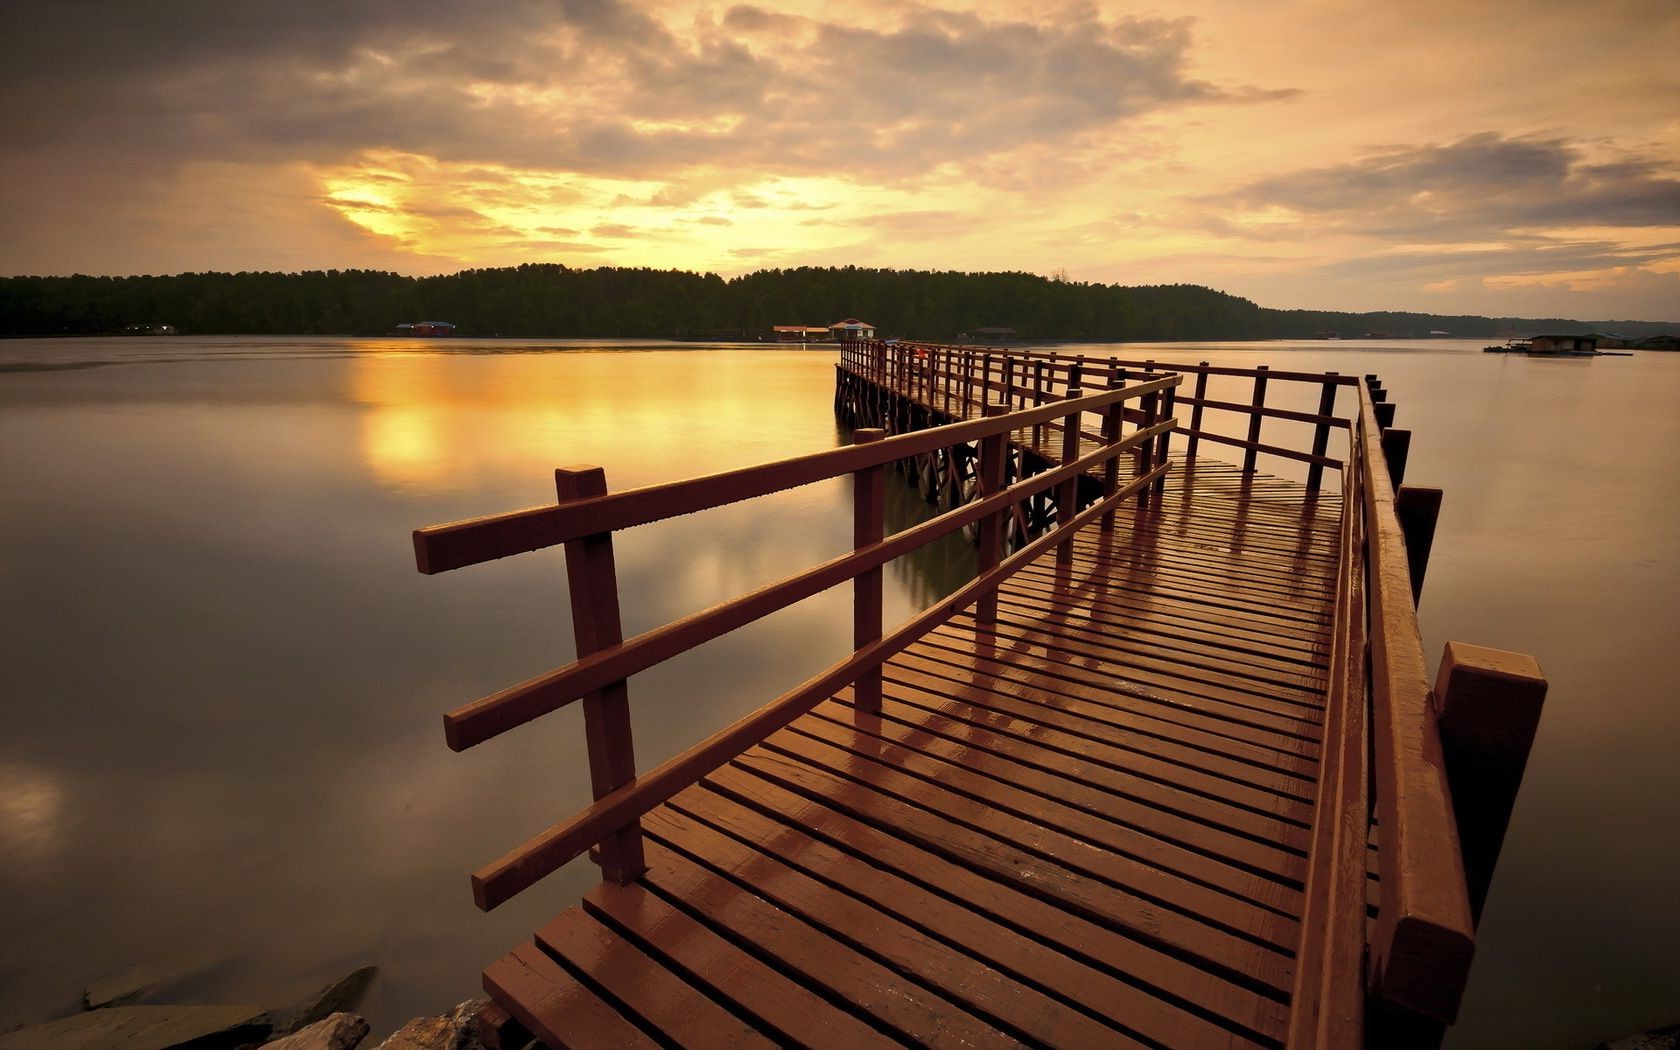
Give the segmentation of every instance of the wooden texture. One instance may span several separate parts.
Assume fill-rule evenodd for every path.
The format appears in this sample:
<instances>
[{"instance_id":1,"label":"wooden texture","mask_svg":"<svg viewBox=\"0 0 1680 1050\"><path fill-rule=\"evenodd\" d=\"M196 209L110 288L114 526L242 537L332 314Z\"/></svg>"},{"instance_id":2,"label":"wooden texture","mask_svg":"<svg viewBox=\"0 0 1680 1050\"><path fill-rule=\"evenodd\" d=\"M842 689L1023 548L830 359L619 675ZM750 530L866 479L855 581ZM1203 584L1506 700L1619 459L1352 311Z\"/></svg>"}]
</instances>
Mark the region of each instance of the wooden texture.
<instances>
[{"instance_id":1,"label":"wooden texture","mask_svg":"<svg viewBox=\"0 0 1680 1050\"><path fill-rule=\"evenodd\" d=\"M1146 511L1121 502L1113 531L1080 530L1065 568L1036 559L1001 586L993 625L964 611L884 663L880 713L865 714L844 687L646 815L649 871L628 887L603 886L537 936L536 949L566 962L565 971L651 1038L697 1045L740 1035L731 1018L775 1042L812 1044L1280 1046L1288 1031L1326 689L1340 519L1336 500L1264 506L1270 480L1203 458ZM677 1007L696 995L718 1006L691 1015ZM630 966L649 969L640 983L627 984ZM1232 580L1227 594L1205 581Z\"/></svg>"},{"instance_id":2,"label":"wooden texture","mask_svg":"<svg viewBox=\"0 0 1680 1050\"><path fill-rule=\"evenodd\" d=\"M1537 730L1548 684L1537 663L1529 656L1449 641L1440 662L1435 690L1444 755L1461 842L1472 919L1479 922L1509 819Z\"/></svg>"},{"instance_id":3,"label":"wooden texture","mask_svg":"<svg viewBox=\"0 0 1680 1050\"><path fill-rule=\"evenodd\" d=\"M1425 682L1413 589L1422 581L1399 481L1405 442L1377 383L1347 377L1197 366L1188 462L1169 458L1176 388L1154 365L1024 353L993 356L949 347L867 344L843 352L835 410L861 428L849 449L611 498L572 490L616 529L847 471L855 477L854 552L590 657L569 667L453 713L451 745L480 740L797 599L854 580L854 653L475 874L478 903L489 908L639 818L646 864L632 879L609 879L484 973L497 1004L549 1045L1353 1047L1381 1028L1396 1046L1437 1042L1464 989L1474 927L1536 721L1545 681L1517 655L1450 647L1436 701ZM979 536L980 577L889 631L880 625L879 567L934 535L971 525ZM519 512L416 534L423 572L559 541L584 552L589 519ZM889 464L933 502L971 501L883 540L880 483ZM1311 383L1317 414L1266 407L1268 383ZM1266 417L1312 426L1312 452L1260 442ZM1334 429L1349 437L1340 491L1318 491ZM1251 405L1207 399L1209 375L1253 379ZM1199 433L1204 410L1247 415L1246 439ZM1261 455L1309 463L1310 487L1259 473ZM1202 438L1242 450L1240 467L1199 455ZM1357 387L1352 421L1329 414L1342 385ZM1467 836L1474 902L1466 898L1459 829ZM1524 733L1498 729L1513 705Z\"/></svg>"}]
</instances>

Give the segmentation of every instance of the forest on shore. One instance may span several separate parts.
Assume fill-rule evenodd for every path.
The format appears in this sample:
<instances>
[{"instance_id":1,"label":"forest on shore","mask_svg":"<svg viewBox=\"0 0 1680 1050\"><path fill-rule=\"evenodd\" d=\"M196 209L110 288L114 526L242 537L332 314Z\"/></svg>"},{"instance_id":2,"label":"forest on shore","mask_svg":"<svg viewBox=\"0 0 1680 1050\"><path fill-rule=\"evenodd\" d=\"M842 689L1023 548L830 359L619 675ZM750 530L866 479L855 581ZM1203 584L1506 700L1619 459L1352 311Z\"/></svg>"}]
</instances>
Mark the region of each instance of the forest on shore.
<instances>
[{"instance_id":1,"label":"forest on shore","mask_svg":"<svg viewBox=\"0 0 1680 1050\"><path fill-rule=\"evenodd\" d=\"M974 273L848 267L767 269L732 278L674 270L531 264L422 277L366 270L178 274L167 276L0 277L0 336L101 335L166 325L183 334L385 335L404 322L432 320L454 323L457 335L550 338L660 338L769 339L772 325L827 325L852 316L875 325L882 336L949 342L977 328L1013 328L1016 341L1143 341L1305 338L1323 335L1419 337L1442 331L1456 337L1502 337L1510 331L1574 333L1609 330L1632 336L1680 333L1680 324L1440 315L1402 312L1357 313L1272 309L1200 285L1113 285L1070 281L1018 272Z\"/></svg>"}]
</instances>

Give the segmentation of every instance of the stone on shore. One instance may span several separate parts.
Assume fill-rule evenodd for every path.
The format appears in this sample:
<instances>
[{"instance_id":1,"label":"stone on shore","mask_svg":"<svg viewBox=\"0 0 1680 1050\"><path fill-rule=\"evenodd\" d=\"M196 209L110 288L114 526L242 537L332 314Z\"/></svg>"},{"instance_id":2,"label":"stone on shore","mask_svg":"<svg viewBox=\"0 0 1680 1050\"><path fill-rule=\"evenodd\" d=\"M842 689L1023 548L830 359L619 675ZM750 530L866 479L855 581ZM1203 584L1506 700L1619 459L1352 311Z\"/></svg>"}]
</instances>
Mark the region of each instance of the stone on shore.
<instances>
[{"instance_id":1,"label":"stone on shore","mask_svg":"<svg viewBox=\"0 0 1680 1050\"><path fill-rule=\"evenodd\" d=\"M274 1011L274 1036L283 1036L300 1031L335 1014L352 1014L358 1009L378 971L375 966L364 966L335 981L291 1007Z\"/></svg>"},{"instance_id":2,"label":"stone on shore","mask_svg":"<svg viewBox=\"0 0 1680 1050\"><path fill-rule=\"evenodd\" d=\"M371 1031L368 1022L358 1015L347 1012L336 1012L291 1034L265 1044L262 1050L354 1050Z\"/></svg>"},{"instance_id":3,"label":"stone on shore","mask_svg":"<svg viewBox=\"0 0 1680 1050\"><path fill-rule=\"evenodd\" d=\"M377 1050L485 1050L478 1036L477 1015L489 1002L487 998L462 1003L445 1015L413 1019L380 1044Z\"/></svg>"},{"instance_id":4,"label":"stone on shore","mask_svg":"<svg viewBox=\"0 0 1680 1050\"><path fill-rule=\"evenodd\" d=\"M161 1050L188 1045L194 1050L228 1050L265 1040L273 1027L268 1015L257 1006L137 1005L98 1009L0 1035L0 1050Z\"/></svg>"}]
</instances>

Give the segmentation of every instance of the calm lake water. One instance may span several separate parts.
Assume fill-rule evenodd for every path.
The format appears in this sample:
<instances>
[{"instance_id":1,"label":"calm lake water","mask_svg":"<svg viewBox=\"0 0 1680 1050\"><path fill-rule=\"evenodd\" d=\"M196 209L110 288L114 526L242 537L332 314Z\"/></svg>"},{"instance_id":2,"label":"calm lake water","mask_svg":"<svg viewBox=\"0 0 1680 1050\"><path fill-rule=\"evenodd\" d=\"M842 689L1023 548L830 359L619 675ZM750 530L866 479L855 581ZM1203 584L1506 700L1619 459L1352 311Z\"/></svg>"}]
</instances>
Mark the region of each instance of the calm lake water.
<instances>
[{"instance_id":1,"label":"calm lake water","mask_svg":"<svg viewBox=\"0 0 1680 1050\"><path fill-rule=\"evenodd\" d=\"M472 907L466 873L588 802L579 711L571 708L460 756L444 748L440 713L573 657L561 559L546 551L428 579L414 572L408 534L415 526L552 501L555 465L602 464L615 489L699 474L834 446L833 352L520 342L177 338L0 342L0 1027L72 1008L87 982L151 964L195 969L187 990L200 998L278 1004L364 962L384 970L367 1009L378 1031L477 994L478 969L594 883L594 867L576 863L489 916ZM1534 653L1551 680L1551 693L1483 925L1464 1017L1448 1045L1576 1048L1680 1018L1680 760L1680 354L1555 361L1478 354L1479 342L1086 346L1091 354L1381 374L1413 439L1408 481L1447 490L1421 613L1429 653L1451 638ZM644 630L849 548L848 488L837 482L620 535L618 553L627 633ZM842 593L810 601L631 682L639 763L647 768L840 656L849 635L849 599ZM959 542L895 564L888 578L888 621L945 593L971 563ZM905 488L889 484L899 522L919 512Z\"/></svg>"}]
</instances>

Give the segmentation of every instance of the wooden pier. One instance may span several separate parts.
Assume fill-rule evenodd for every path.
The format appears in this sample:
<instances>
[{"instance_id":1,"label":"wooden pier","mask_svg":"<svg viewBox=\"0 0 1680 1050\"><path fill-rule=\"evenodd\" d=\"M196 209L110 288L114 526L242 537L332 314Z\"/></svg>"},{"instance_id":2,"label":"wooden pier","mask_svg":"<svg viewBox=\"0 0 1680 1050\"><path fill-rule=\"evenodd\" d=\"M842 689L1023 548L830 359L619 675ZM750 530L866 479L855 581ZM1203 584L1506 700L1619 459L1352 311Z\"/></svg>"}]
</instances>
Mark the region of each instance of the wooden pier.
<instances>
[{"instance_id":1,"label":"wooden pier","mask_svg":"<svg viewBox=\"0 0 1680 1050\"><path fill-rule=\"evenodd\" d=\"M490 1046L810 1046L1323 1047L1435 1045L1456 1014L1472 959L1474 930L1546 688L1532 659L1451 643L1432 690L1415 617L1439 493L1402 487L1407 440L1377 379L873 342L847 344L837 370L835 410L854 430L854 445L723 474L612 494L598 467L558 470L556 504L416 531L417 564L428 574L558 544L565 546L578 660L446 715L448 746L460 751L572 702L583 703L594 804L473 874L474 899L490 909L587 851L602 868L602 884L484 971ZM628 640L620 633L613 532L848 474L854 479L854 552ZM629 732L628 677L818 592L845 584L854 592L853 654L655 769L637 771ZM978 544L977 578L903 624L882 624L882 565L962 528ZM923 523L886 535L883 487L914 483L940 512ZM1262 461L1302 479L1263 474Z\"/></svg>"}]
</instances>

